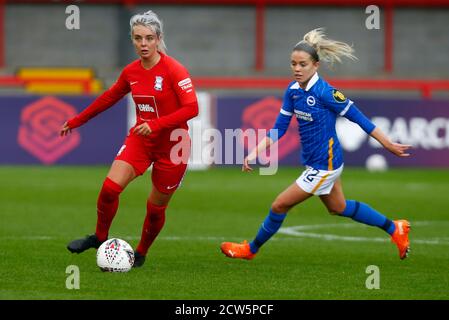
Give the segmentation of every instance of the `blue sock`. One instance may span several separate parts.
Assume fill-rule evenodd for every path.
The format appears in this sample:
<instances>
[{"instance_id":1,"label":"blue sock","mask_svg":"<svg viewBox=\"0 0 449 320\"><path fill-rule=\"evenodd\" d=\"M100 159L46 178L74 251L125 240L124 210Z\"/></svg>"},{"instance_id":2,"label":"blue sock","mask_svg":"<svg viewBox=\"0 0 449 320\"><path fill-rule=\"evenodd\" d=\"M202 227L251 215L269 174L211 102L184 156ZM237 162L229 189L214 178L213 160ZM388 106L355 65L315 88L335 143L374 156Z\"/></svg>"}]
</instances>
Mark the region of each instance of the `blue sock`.
<instances>
[{"instance_id":1,"label":"blue sock","mask_svg":"<svg viewBox=\"0 0 449 320\"><path fill-rule=\"evenodd\" d=\"M260 228L254 240L250 244L250 249L252 253L256 253L263 244L271 238L271 236L275 234L279 229L287 214L285 213L280 214L274 213L271 209L268 215L265 219Z\"/></svg>"},{"instance_id":2,"label":"blue sock","mask_svg":"<svg viewBox=\"0 0 449 320\"><path fill-rule=\"evenodd\" d=\"M367 204L352 200L346 200L346 207L341 216L349 217L358 222L373 226L376 226L384 230L391 235L392 235L395 230L395 226L393 222L380 213L368 206Z\"/></svg>"}]
</instances>

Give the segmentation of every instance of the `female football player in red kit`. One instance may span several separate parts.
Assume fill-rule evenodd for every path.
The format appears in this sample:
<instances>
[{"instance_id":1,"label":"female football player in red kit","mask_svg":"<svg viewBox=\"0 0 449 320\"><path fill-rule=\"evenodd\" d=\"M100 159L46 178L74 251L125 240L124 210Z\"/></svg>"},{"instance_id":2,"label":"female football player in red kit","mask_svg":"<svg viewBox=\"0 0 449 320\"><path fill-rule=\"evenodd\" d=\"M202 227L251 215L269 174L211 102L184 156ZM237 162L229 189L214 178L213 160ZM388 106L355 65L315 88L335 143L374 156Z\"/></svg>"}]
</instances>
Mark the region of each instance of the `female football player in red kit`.
<instances>
[{"instance_id":1,"label":"female football player in red kit","mask_svg":"<svg viewBox=\"0 0 449 320\"><path fill-rule=\"evenodd\" d=\"M162 24L155 12L150 11L135 15L130 20L132 42L140 58L126 66L115 84L78 115L64 123L60 133L62 137L112 106L130 91L136 106L136 124L130 131L110 168L97 200L97 221L95 234L70 242L66 248L73 253L80 253L90 248L98 248L108 237L108 233L119 204L119 195L133 179L143 174L152 163L152 189L147 201L147 211L140 241L135 251L134 267L142 266L149 248L164 225L166 208L173 194L178 187L185 173L189 156L185 150L190 150L190 141L187 133L181 140L171 141L170 137L172 132L177 129L188 130L187 121L198 115L198 104L194 88L188 72L185 67L165 53ZM172 147L181 143L188 145L177 155L184 160L173 161L170 157Z\"/></svg>"}]
</instances>

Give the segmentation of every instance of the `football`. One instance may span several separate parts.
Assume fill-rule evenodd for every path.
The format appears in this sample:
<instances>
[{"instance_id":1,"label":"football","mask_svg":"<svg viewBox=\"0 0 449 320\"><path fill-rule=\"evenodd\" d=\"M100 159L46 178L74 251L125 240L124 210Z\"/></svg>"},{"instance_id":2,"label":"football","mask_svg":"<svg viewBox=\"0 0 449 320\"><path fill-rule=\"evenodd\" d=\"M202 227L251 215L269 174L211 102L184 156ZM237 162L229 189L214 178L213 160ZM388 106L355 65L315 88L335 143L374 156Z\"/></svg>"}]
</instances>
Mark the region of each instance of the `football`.
<instances>
[{"instance_id":1,"label":"football","mask_svg":"<svg viewBox=\"0 0 449 320\"><path fill-rule=\"evenodd\" d=\"M382 155L378 154L374 154L370 156L369 156L366 161L366 167L368 171L373 172L383 172L388 170L388 164L386 158Z\"/></svg>"},{"instance_id":2,"label":"football","mask_svg":"<svg viewBox=\"0 0 449 320\"><path fill-rule=\"evenodd\" d=\"M121 239L116 238L112 238L102 243L98 249L96 258L98 267L105 272L128 272L132 268L134 261L134 252L131 246L125 241Z\"/></svg>"}]
</instances>

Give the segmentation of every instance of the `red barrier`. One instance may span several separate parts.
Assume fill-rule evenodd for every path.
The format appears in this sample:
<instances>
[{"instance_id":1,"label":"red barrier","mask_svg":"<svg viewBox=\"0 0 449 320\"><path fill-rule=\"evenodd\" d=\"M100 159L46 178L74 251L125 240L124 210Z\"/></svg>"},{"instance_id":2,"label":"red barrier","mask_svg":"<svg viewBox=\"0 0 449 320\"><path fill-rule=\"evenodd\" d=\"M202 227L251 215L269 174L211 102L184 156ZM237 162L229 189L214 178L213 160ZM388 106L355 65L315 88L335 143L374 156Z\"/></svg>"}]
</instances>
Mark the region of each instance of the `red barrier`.
<instances>
[{"instance_id":1,"label":"red barrier","mask_svg":"<svg viewBox=\"0 0 449 320\"><path fill-rule=\"evenodd\" d=\"M24 81L14 76L0 76L0 88L3 87L21 87L25 85Z\"/></svg>"},{"instance_id":2,"label":"red barrier","mask_svg":"<svg viewBox=\"0 0 449 320\"><path fill-rule=\"evenodd\" d=\"M383 79L338 79L328 78L327 81L338 89L365 90L375 90L420 91L423 98L431 98L432 92L437 91L449 90L449 80L433 80L391 79L387 80ZM289 78L252 78L216 77L194 77L195 87L203 89L224 89L243 90L266 89L285 89L288 84L293 79Z\"/></svg>"},{"instance_id":3,"label":"red barrier","mask_svg":"<svg viewBox=\"0 0 449 320\"><path fill-rule=\"evenodd\" d=\"M345 79L327 78L326 80L338 89L360 90L415 91L420 91L423 98L431 98L433 91L449 91L449 80L425 80L403 79ZM244 90L271 89L278 89L283 90L293 79L286 77L240 77L193 77L195 86L201 89ZM91 81L84 79L33 79L34 82L47 83L65 83L69 84L78 83L83 83L84 94L92 94ZM25 86L26 82L14 76L0 76L0 87L21 87Z\"/></svg>"}]
</instances>

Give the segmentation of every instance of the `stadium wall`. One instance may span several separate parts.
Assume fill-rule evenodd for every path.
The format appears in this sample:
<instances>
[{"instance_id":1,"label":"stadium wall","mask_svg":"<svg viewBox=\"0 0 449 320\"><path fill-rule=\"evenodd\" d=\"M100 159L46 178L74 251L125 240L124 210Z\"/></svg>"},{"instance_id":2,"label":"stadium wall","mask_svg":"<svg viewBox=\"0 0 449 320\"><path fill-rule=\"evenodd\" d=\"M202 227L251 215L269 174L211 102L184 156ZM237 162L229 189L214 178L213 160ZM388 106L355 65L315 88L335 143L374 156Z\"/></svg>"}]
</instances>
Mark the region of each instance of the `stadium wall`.
<instances>
[{"instance_id":1,"label":"stadium wall","mask_svg":"<svg viewBox=\"0 0 449 320\"><path fill-rule=\"evenodd\" d=\"M165 23L166 41L170 54L182 61L194 75L220 75L241 76L255 73L255 9L251 6L151 5L128 7L116 5L79 5L81 13L80 30L66 30L65 25L65 5L57 4L38 5L16 4L7 4L5 12L5 57L6 67L12 69L22 66L91 66L97 68L100 73L109 75L136 58L129 40L128 19L134 13L151 9L158 13ZM331 73L343 77L382 77L384 70L384 35L383 22L380 29L369 30L364 26L367 15L363 7L268 6L265 12L264 47L265 59L263 74L276 76L288 74L288 55L293 45L309 30L316 27L326 27L330 36L353 44L360 61L337 66L332 72L324 67L323 74ZM445 8L414 8L398 7L394 12L393 38L394 42L393 77L447 77L449 70L447 55L449 51L449 10ZM382 23L385 16L381 10ZM23 17L27 18L27 23L23 23Z\"/></svg>"}]
</instances>

